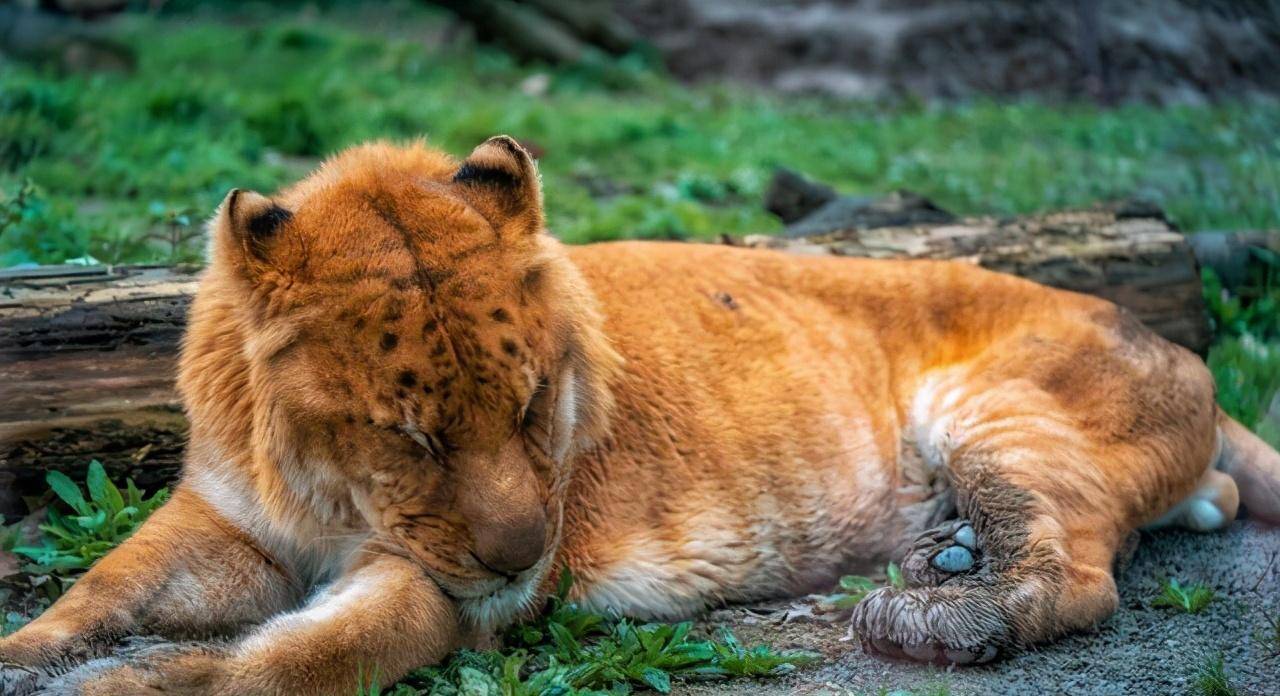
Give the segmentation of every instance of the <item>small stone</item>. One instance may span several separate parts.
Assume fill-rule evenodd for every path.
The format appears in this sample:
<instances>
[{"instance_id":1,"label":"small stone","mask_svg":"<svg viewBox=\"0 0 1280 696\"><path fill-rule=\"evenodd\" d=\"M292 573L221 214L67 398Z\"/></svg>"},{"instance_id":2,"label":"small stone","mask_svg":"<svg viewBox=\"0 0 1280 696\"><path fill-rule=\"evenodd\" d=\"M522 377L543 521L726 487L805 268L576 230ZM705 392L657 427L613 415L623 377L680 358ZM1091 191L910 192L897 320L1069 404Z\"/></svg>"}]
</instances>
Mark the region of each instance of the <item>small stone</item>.
<instances>
[{"instance_id":1,"label":"small stone","mask_svg":"<svg viewBox=\"0 0 1280 696\"><path fill-rule=\"evenodd\" d=\"M957 573L966 571L972 568L974 564L973 554L966 548L962 546L952 546L935 555L932 561L933 565L939 569L949 573Z\"/></svg>"}]
</instances>

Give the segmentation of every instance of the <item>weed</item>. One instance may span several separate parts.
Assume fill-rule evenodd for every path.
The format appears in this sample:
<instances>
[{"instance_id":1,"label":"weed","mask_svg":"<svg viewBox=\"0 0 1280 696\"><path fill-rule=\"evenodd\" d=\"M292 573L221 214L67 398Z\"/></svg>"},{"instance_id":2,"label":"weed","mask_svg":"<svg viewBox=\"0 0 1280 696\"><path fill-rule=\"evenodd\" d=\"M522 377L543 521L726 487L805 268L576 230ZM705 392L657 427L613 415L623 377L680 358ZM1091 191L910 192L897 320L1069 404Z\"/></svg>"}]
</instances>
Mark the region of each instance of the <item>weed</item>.
<instances>
[{"instance_id":1,"label":"weed","mask_svg":"<svg viewBox=\"0 0 1280 696\"><path fill-rule=\"evenodd\" d=\"M1204 270L1204 295L1217 338L1207 360L1218 388L1218 401L1225 411L1274 446L1280 447L1280 421L1276 396L1280 389L1280 256L1265 249L1252 249L1256 263L1251 264L1253 276L1238 288L1237 294L1227 293L1212 270Z\"/></svg>"},{"instance_id":2,"label":"weed","mask_svg":"<svg viewBox=\"0 0 1280 696\"><path fill-rule=\"evenodd\" d=\"M715 640L692 637L692 623L643 623L589 611L566 599L572 580L565 572L557 590L538 619L509 629L505 637L507 652L460 651L442 666L420 669L396 688L417 690L394 693L447 696L476 693L498 693L516 696L550 693L581 694L606 693L629 693L633 687L647 687L662 693L671 692L673 679L696 679L776 675L817 659L815 655L799 652L780 652L763 645L747 649L729 631L721 631Z\"/></svg>"},{"instance_id":3,"label":"weed","mask_svg":"<svg viewBox=\"0 0 1280 696\"><path fill-rule=\"evenodd\" d=\"M380 683L379 673L377 669L373 669L367 679L364 675L363 667L357 673L357 684L352 696L416 696L417 691L407 685L397 684L384 690Z\"/></svg>"},{"instance_id":4,"label":"weed","mask_svg":"<svg viewBox=\"0 0 1280 696\"><path fill-rule=\"evenodd\" d=\"M1192 686L1192 692L1201 696L1238 696L1238 692L1228 679L1225 672L1223 656L1219 654L1206 658L1193 677Z\"/></svg>"},{"instance_id":5,"label":"weed","mask_svg":"<svg viewBox=\"0 0 1280 696\"><path fill-rule=\"evenodd\" d=\"M871 579L864 576L852 575L840 577L839 586L841 591L825 598L824 603L838 610L850 609L855 606L870 592L878 587L878 583ZM891 561L886 567L885 572L888 585L897 589L905 589L905 580L898 565Z\"/></svg>"},{"instance_id":6,"label":"weed","mask_svg":"<svg viewBox=\"0 0 1280 696\"><path fill-rule=\"evenodd\" d=\"M202 238L202 229L193 222L197 211L188 207L175 208L156 201L149 206L148 211L154 229L146 235L146 239L163 243L169 249L169 258L174 261L187 260L195 260L195 258L184 258L184 254L188 252L193 242Z\"/></svg>"},{"instance_id":7,"label":"weed","mask_svg":"<svg viewBox=\"0 0 1280 696\"><path fill-rule=\"evenodd\" d=\"M43 543L39 546L15 546L12 551L33 561L26 569L29 573L67 576L86 569L133 533L140 524L168 498L168 489L161 489L149 498L128 479L123 494L108 478L102 465L96 459L90 463L86 477L87 499L79 486L62 472L50 471L45 479L53 492L68 508L60 512L54 504L47 508L47 521L38 527L43 533Z\"/></svg>"},{"instance_id":8,"label":"weed","mask_svg":"<svg viewBox=\"0 0 1280 696\"><path fill-rule=\"evenodd\" d=\"M0 623L0 636L8 635L18 630L28 622L26 618L16 612L6 612L1 625Z\"/></svg>"},{"instance_id":9,"label":"weed","mask_svg":"<svg viewBox=\"0 0 1280 696\"><path fill-rule=\"evenodd\" d=\"M1224 291L1220 279L1210 267L1202 270L1204 295L1214 331L1219 336L1237 336L1252 335L1266 340L1280 335L1280 255L1265 248L1252 248L1249 253L1257 261L1251 265L1255 273L1254 282L1241 285L1234 295Z\"/></svg>"},{"instance_id":10,"label":"weed","mask_svg":"<svg viewBox=\"0 0 1280 696\"><path fill-rule=\"evenodd\" d=\"M1269 613L1264 615L1267 626L1262 633L1262 643L1275 655L1280 656L1280 613Z\"/></svg>"},{"instance_id":11,"label":"weed","mask_svg":"<svg viewBox=\"0 0 1280 696\"><path fill-rule=\"evenodd\" d=\"M891 561L886 567L886 574L889 585L897 589L905 589L906 584L900 568L896 563Z\"/></svg>"},{"instance_id":12,"label":"weed","mask_svg":"<svg viewBox=\"0 0 1280 696\"><path fill-rule=\"evenodd\" d=\"M1151 601L1152 606L1176 608L1186 613L1195 614L1203 610L1214 599L1214 591L1201 583L1194 583L1184 586L1176 579L1169 579L1162 583L1160 594Z\"/></svg>"},{"instance_id":13,"label":"weed","mask_svg":"<svg viewBox=\"0 0 1280 696\"><path fill-rule=\"evenodd\" d=\"M88 255L90 231L79 225L69 213L68 203L56 203L50 200L45 191L28 178L19 183L10 190L0 192L0 267L22 263L60 261Z\"/></svg>"},{"instance_id":14,"label":"weed","mask_svg":"<svg viewBox=\"0 0 1280 696\"><path fill-rule=\"evenodd\" d=\"M864 576L848 575L840 578L839 587L841 591L826 598L825 603L830 605L836 609L851 609L859 603L873 590L879 586L876 582Z\"/></svg>"}]
</instances>

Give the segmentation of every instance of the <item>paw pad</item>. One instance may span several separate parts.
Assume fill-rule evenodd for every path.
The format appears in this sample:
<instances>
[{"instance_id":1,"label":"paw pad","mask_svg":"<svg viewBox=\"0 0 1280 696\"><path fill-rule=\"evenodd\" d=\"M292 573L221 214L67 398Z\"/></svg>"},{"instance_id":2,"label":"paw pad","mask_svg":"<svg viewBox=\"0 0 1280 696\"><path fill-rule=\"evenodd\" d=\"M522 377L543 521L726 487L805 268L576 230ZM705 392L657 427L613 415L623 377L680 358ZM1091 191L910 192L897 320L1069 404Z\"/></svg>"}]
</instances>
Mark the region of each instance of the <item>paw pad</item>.
<instances>
[{"instance_id":1,"label":"paw pad","mask_svg":"<svg viewBox=\"0 0 1280 696\"><path fill-rule=\"evenodd\" d=\"M972 568L974 564L974 559L971 551L963 546L956 545L946 548L933 557L932 564L940 570L950 573L958 573L966 571Z\"/></svg>"},{"instance_id":2,"label":"paw pad","mask_svg":"<svg viewBox=\"0 0 1280 696\"><path fill-rule=\"evenodd\" d=\"M952 532L951 539L956 545L949 546L936 553L929 561L937 569L947 573L961 573L969 570L975 565L975 559L973 551L977 547L976 534L971 525L965 524Z\"/></svg>"}]
</instances>

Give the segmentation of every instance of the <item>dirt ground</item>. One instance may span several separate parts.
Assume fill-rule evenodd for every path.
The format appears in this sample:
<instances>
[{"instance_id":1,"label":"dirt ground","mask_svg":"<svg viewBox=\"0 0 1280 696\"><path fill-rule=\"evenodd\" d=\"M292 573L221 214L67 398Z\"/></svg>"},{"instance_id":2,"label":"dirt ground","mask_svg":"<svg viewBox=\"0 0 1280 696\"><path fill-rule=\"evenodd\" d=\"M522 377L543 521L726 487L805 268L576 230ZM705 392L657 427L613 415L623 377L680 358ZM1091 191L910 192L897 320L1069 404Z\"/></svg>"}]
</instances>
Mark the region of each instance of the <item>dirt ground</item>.
<instances>
[{"instance_id":1,"label":"dirt ground","mask_svg":"<svg viewBox=\"0 0 1280 696\"><path fill-rule=\"evenodd\" d=\"M1280 92L1280 16L1273 3L1230 0L1078 0L1070 2L919 0L628 0L614 4L663 54L669 70L679 78L696 81L728 79L790 92L812 92L858 98L910 95L925 99L964 99L985 95L1086 99L1108 103L1131 101L1182 103L1250 94Z\"/></svg>"},{"instance_id":2,"label":"dirt ground","mask_svg":"<svg viewBox=\"0 0 1280 696\"><path fill-rule=\"evenodd\" d=\"M1222 654L1227 675L1241 696L1274 696L1280 694L1280 641L1270 621L1280 621L1280 529L1242 520L1223 533L1204 535L1172 530L1146 536L1119 580L1122 608L1095 631L1075 635L988 666L947 670L933 667L884 662L864 655L856 641L848 638L848 621L842 616L812 616L816 598L718 610L703 619L699 627L708 632L726 625L748 646L766 643L780 649L798 649L820 653L821 661L771 679L676 684L674 693L701 696L804 694L840 696L870 694L938 694L995 696L1005 694L1044 696L1059 694L1114 696L1188 694L1195 674L1207 658ZM1186 582L1201 582L1215 589L1216 597L1200 614L1192 615L1150 605L1162 579L1171 577Z\"/></svg>"},{"instance_id":3,"label":"dirt ground","mask_svg":"<svg viewBox=\"0 0 1280 696\"><path fill-rule=\"evenodd\" d=\"M703 696L735 694L873 694L898 691L926 693L945 686L951 695L1048 694L1154 695L1190 693L1194 675L1207 658L1222 653L1227 676L1241 694L1280 694L1280 644L1269 620L1280 620L1280 529L1242 520L1223 533L1204 535L1172 530L1146 536L1119 580L1121 603L1119 611L1094 632L1078 634L989 666L951 670L885 662L864 655L855 640L848 640L846 621L787 616L805 613L811 602L780 603L761 607L728 609L713 613L703 623L704 627L729 626L745 644L768 642L779 648L817 651L824 659L778 679L683 685L676 692ZM1215 600L1199 614L1192 615L1150 605L1162 578L1204 583L1215 589Z\"/></svg>"}]
</instances>

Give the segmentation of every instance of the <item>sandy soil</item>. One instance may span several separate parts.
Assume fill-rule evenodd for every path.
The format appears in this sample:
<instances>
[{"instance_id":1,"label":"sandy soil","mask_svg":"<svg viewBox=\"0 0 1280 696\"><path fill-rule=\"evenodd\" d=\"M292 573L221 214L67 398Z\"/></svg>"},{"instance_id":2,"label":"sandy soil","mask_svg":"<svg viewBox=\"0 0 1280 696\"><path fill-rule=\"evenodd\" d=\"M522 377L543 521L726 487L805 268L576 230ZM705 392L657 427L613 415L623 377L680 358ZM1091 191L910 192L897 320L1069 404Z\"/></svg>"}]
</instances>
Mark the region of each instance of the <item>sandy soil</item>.
<instances>
[{"instance_id":1,"label":"sandy soil","mask_svg":"<svg viewBox=\"0 0 1280 696\"><path fill-rule=\"evenodd\" d=\"M788 608L804 610L805 602L721 610L703 620L705 628L727 625L746 643L768 642L778 647L820 652L824 660L779 679L680 686L677 694L871 694L945 686L954 694L1059 694L1144 695L1189 693L1195 673L1207 657L1222 653L1228 678L1241 694L1280 694L1280 648L1267 617L1280 621L1280 529L1241 520L1223 534L1201 535L1174 530L1146 536L1119 580L1122 608L1094 632L1078 634L989 666L948 670L884 662L864 655L855 640L846 640L847 626L842 619L831 621L806 617L787 620ZM1199 614L1191 615L1150 605L1162 579L1168 577L1205 583L1216 591L1216 599Z\"/></svg>"}]
</instances>

